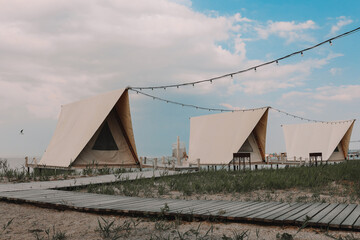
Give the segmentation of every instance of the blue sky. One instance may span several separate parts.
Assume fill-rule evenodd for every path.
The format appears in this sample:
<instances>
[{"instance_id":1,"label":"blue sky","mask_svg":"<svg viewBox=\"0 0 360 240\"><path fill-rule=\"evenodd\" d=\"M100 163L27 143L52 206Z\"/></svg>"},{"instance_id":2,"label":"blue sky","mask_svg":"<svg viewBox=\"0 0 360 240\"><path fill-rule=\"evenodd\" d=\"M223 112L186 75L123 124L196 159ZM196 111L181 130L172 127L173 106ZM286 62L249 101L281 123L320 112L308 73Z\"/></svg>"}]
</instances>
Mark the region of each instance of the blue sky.
<instances>
[{"instance_id":1,"label":"blue sky","mask_svg":"<svg viewBox=\"0 0 360 240\"><path fill-rule=\"evenodd\" d=\"M310 46L336 35L360 26L359 15L360 1L240 1L140 0L128 2L111 0L100 2L93 0L50 2L42 0L9 2L0 0L0 69L0 156L41 155L46 148L54 130L61 105L107 91L129 86L169 84L199 80L246 68ZM216 108L247 108L271 106L308 118L323 120L341 120L359 118L360 91L359 46L360 32L335 41L332 46L325 45L304 54L280 62L279 66L273 65L248 73L208 84L171 90L149 91L153 95L181 102ZM171 145L178 135L187 144L189 139L189 117L210 113L163 103L135 94L130 94L136 144L140 155L154 156L171 155ZM270 111L266 152L285 152L281 124L302 122ZM360 129L357 122L351 139L360 141ZM353 143L351 148L360 148L359 144ZM19 135L20 128L25 130L25 135Z\"/></svg>"}]
</instances>

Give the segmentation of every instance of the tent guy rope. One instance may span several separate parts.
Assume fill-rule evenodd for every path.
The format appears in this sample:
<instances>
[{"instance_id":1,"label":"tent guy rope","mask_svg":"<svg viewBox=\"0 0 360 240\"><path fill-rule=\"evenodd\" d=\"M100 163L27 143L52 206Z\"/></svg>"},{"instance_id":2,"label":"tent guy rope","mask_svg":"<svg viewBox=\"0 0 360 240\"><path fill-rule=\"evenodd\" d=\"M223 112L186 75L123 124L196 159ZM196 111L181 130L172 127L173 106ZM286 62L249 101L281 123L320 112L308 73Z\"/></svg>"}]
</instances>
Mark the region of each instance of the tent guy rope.
<instances>
[{"instance_id":1,"label":"tent guy rope","mask_svg":"<svg viewBox=\"0 0 360 240\"><path fill-rule=\"evenodd\" d=\"M300 55L303 56L304 52L311 50L320 46L328 43L328 44L332 45L333 41L337 39L339 39L343 37L348 36L359 31L360 27L354 29L328 39L310 47L294 52L284 56L264 63L241 70L225 74L207 79L205 79L197 81L187 82L178 84L174 84L158 86L153 86L133 87L129 87L130 89L147 90L162 89L166 90L166 88L178 88L184 86L188 86L190 85L195 86L195 84L201 84L199 83L209 82L211 83L216 80L222 79L227 77L231 77L231 78L235 75L241 74L252 70L256 72L259 68L275 63L277 64L282 60L289 58L296 55Z\"/></svg>"}]
</instances>

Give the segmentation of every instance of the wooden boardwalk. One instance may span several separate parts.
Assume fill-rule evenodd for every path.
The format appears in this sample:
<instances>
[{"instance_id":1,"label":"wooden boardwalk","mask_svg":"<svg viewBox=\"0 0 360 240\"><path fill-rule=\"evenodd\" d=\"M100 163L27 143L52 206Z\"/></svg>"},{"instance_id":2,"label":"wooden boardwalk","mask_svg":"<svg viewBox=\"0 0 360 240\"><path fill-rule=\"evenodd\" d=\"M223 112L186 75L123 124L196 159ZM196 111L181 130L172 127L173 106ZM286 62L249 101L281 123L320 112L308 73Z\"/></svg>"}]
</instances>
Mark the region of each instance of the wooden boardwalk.
<instances>
[{"instance_id":1,"label":"wooden boardwalk","mask_svg":"<svg viewBox=\"0 0 360 240\"><path fill-rule=\"evenodd\" d=\"M171 218L178 217L189 219L198 219L218 221L228 221L254 223L262 223L286 225L302 225L307 218L309 226L320 227L328 227L338 229L360 230L360 206L355 204L304 203L258 202L245 202L213 200L186 200L131 197L84 193L71 191L53 190L57 189L95 184L108 183L125 180L133 180L141 178L150 178L178 174L178 172L172 171L145 171L143 172L124 173L120 177L113 175L107 175L92 177L88 177L66 180L9 184L0 184L0 201L6 201L18 203L28 203L43 207L58 209L65 209L88 212L105 213L125 215L150 216L163 216Z\"/></svg>"},{"instance_id":2,"label":"wooden boardwalk","mask_svg":"<svg viewBox=\"0 0 360 240\"><path fill-rule=\"evenodd\" d=\"M71 187L83 186L91 184L111 183L112 182L124 180L133 180L141 178L145 178L160 177L162 176L178 174L178 172L172 171L163 171L160 170L156 171L147 171L137 172L123 173L117 176L113 174L109 175L103 175L91 177L83 177L74 179L51 181L42 181L23 183L12 183L0 184L0 192L9 191L14 191L36 189L53 189Z\"/></svg>"},{"instance_id":3,"label":"wooden boardwalk","mask_svg":"<svg viewBox=\"0 0 360 240\"><path fill-rule=\"evenodd\" d=\"M0 192L0 200L18 203L27 203L49 208L62 209L67 209L88 212L143 216L165 216L170 218L177 217L188 219L198 219L218 221L228 221L254 223L262 223L288 225L301 225L309 217L309 226L318 227L328 227L338 229L360 230L360 206L355 204L304 203L259 202L216 201L206 200L187 200L144 198L106 195L57 190L41 189L30 189L32 190L8 191Z\"/></svg>"}]
</instances>

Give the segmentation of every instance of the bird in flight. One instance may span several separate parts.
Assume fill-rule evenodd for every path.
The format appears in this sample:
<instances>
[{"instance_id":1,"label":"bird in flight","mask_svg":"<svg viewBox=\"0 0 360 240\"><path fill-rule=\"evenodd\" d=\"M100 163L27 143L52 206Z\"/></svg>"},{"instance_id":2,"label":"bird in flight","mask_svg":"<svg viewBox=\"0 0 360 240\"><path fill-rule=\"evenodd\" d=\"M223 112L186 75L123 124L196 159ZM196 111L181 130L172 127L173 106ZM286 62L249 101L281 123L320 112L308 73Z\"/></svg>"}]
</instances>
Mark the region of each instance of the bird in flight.
<instances>
[{"instance_id":1,"label":"bird in flight","mask_svg":"<svg viewBox=\"0 0 360 240\"><path fill-rule=\"evenodd\" d=\"M23 131L25 130L23 129L20 130L20 135L23 135L25 133Z\"/></svg>"}]
</instances>

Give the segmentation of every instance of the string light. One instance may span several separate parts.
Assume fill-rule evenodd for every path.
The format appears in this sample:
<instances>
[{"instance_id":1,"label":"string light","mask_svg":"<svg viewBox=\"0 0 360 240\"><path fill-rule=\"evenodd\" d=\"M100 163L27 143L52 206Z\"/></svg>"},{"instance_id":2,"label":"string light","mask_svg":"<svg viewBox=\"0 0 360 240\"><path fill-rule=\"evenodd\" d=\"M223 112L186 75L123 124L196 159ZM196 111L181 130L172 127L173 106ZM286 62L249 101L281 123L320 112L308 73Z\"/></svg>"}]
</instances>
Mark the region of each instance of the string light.
<instances>
[{"instance_id":1,"label":"string light","mask_svg":"<svg viewBox=\"0 0 360 240\"><path fill-rule=\"evenodd\" d=\"M247 72L251 70L255 70L261 67L272 64L273 63L279 63L279 61L292 57L296 55L301 54L302 57L304 53L305 52L311 50L320 46L324 44L328 44L332 45L332 41L349 35L358 32L360 29L360 27L359 27L352 30L336 36L332 38L326 40L310 47L291 53L287 55L267 62L241 70L219 76L197 81L187 82L179 84L175 84L163 86L141 87L129 87L129 89L137 89L142 90L153 89L157 89L166 87L171 88L178 87L176 88L193 84L193 85L208 82L212 83L212 81L221 79L235 75L240 74Z\"/></svg>"},{"instance_id":2,"label":"string light","mask_svg":"<svg viewBox=\"0 0 360 240\"><path fill-rule=\"evenodd\" d=\"M347 123L355 121L355 119L351 120L340 121L334 122L322 121L310 119L295 115L276 108L274 108L270 106L258 108L246 109L241 109L236 110L232 109L212 108L203 107L195 105L182 103L169 100L157 97L140 91L139 90L129 89L130 90L136 92L137 94L141 94L145 96L153 98L155 100L163 101L164 102L182 106L183 107L188 107L202 110L220 112L240 112L253 111L263 109L269 109L283 114L287 116L293 117L295 119L299 119L303 121L305 121L319 123L334 124Z\"/></svg>"}]
</instances>

